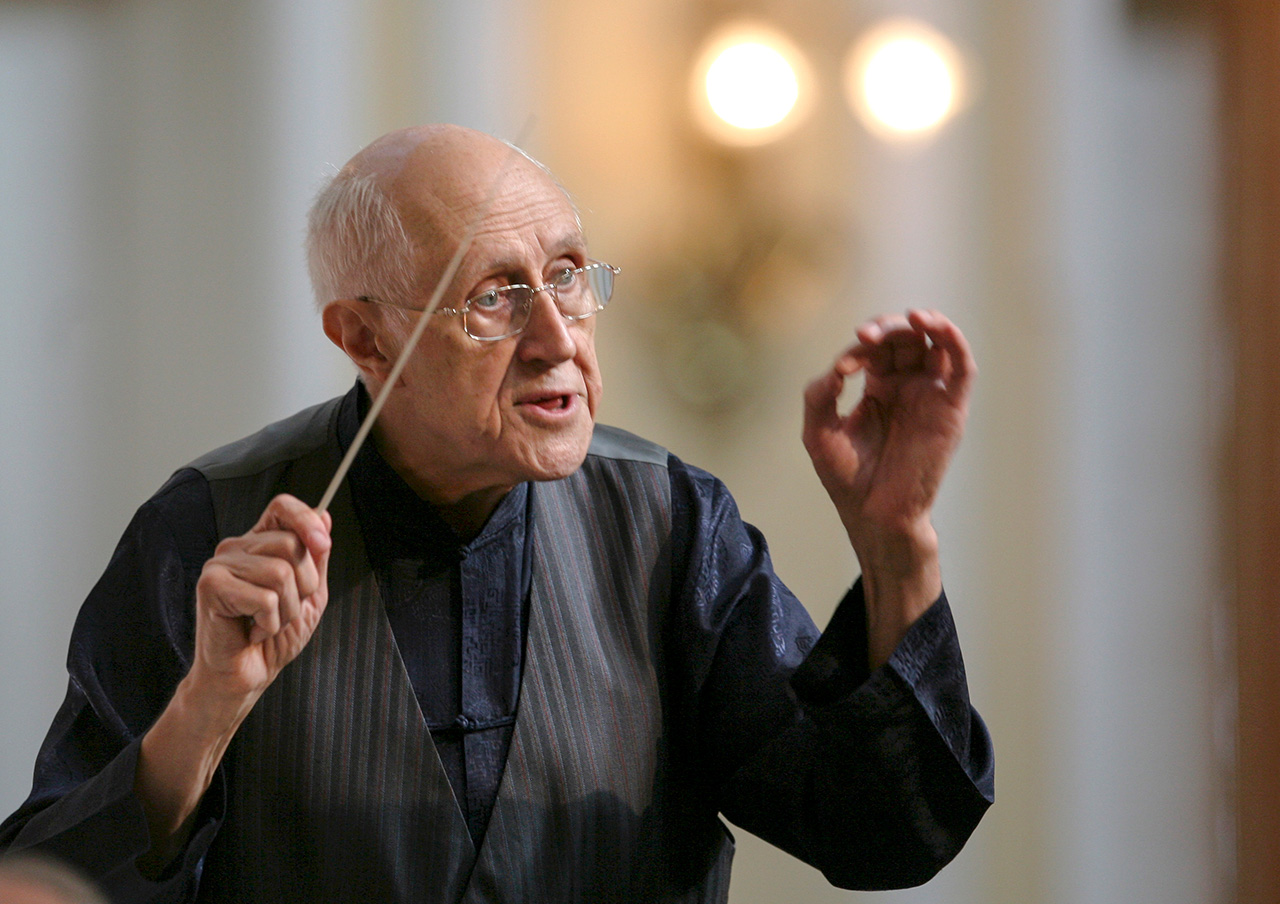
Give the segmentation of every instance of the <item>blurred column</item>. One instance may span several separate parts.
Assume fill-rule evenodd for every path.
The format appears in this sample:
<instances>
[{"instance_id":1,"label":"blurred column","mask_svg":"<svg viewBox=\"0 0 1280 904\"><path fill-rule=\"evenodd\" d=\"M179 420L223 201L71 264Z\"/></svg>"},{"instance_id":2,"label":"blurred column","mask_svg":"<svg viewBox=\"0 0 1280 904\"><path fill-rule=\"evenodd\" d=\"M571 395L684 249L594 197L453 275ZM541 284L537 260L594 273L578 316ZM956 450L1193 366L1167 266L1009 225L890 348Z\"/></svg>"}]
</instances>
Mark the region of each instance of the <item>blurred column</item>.
<instances>
[{"instance_id":1,"label":"blurred column","mask_svg":"<svg viewBox=\"0 0 1280 904\"><path fill-rule=\"evenodd\" d=\"M1239 904L1262 904L1280 899L1280 604L1280 555L1276 551L1280 529L1280 345L1280 235L1276 215L1280 202L1280 81L1276 48L1280 40L1280 8L1264 0L1234 0L1220 5L1224 25L1222 51L1226 196L1226 310L1231 322L1236 373L1232 441L1227 460L1228 511L1231 522L1231 573L1234 583L1239 681L1237 806L1239 819L1238 896Z\"/></svg>"},{"instance_id":2,"label":"blurred column","mask_svg":"<svg viewBox=\"0 0 1280 904\"><path fill-rule=\"evenodd\" d=\"M97 527L96 476L106 453L95 440L101 419L95 412L93 361L105 318L91 312L103 297L102 252L94 232L99 222L88 214L100 170L93 85L98 59L101 16L64 4L0 4L0 121L6 125L0 143L0 268L5 286L0 301L6 338L0 368L0 561L0 689L0 809L5 815L27 795L37 745L65 691L64 661L71 616L103 557L104 544L96 547L96 563L81 561Z\"/></svg>"},{"instance_id":3,"label":"blurred column","mask_svg":"<svg viewBox=\"0 0 1280 904\"><path fill-rule=\"evenodd\" d=\"M1218 822L1220 753L1215 747L1213 622L1223 603L1215 467L1223 436L1224 336L1217 315L1213 48L1204 23L1167 17L1157 8L1092 0L1057 0L1033 5L1000 3L999 18L1024 24L1022 54L1032 83L1006 94L1022 93L1021 160L1006 160L1009 172L1028 176L1004 202L1004 235L1011 238L1026 223L1038 237L1005 263L1007 282L1007 309L1039 299L1045 331L1024 336L1019 369L1004 376L1040 382L1031 410L1040 409L1051 445L1043 462L1022 464L1044 522L1021 519L1022 531L1038 532L1045 585L1008 605L1044 607L1042 648L1021 663L1040 684L1044 734L1036 788L1005 788L1015 793L1044 794L1048 827L1037 856L1046 873L1021 876L1016 862L998 867L1012 885L996 897L1071 902L1222 901L1224 882ZM1021 421L1002 420L992 441L1022 431ZM991 191L1005 192L1001 170L994 170ZM998 19L991 34L1005 39Z\"/></svg>"}]
</instances>

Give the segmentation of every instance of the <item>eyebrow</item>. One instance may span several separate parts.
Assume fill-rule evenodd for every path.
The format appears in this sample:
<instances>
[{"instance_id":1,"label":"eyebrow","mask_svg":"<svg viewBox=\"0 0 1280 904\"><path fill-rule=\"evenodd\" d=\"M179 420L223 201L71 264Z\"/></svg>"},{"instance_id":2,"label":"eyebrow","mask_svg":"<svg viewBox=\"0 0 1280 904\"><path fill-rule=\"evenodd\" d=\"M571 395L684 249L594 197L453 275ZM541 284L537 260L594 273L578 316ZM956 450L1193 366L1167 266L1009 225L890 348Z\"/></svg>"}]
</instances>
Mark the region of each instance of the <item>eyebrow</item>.
<instances>
[{"instance_id":1,"label":"eyebrow","mask_svg":"<svg viewBox=\"0 0 1280 904\"><path fill-rule=\"evenodd\" d=\"M579 253L585 258L587 247L587 243L584 236L579 233L567 235L551 245L552 251L551 257L566 255L574 252ZM500 274L525 278L522 274L525 264L523 260L515 257L498 259L485 268L485 272L493 275Z\"/></svg>"}]
</instances>

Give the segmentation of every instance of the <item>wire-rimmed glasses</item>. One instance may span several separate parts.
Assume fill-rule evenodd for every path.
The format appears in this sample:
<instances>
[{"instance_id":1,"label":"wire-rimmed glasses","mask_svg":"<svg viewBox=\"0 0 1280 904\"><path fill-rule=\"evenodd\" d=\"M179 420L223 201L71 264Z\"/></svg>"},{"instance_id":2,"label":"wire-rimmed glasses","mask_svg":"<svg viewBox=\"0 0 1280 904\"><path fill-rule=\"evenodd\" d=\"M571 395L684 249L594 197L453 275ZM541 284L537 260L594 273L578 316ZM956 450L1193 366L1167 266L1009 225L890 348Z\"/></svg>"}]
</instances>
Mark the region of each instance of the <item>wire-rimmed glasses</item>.
<instances>
[{"instance_id":1,"label":"wire-rimmed glasses","mask_svg":"<svg viewBox=\"0 0 1280 904\"><path fill-rule=\"evenodd\" d=\"M550 292L562 317L575 322L588 318L604 308L612 296L614 279L621 269L601 261L592 261L584 267L562 269L545 285L535 287L519 284L496 287L469 299L458 308L439 308L432 313L443 315L462 315L464 332L474 339L485 342L501 340L518 334L526 328L535 299L539 293ZM389 304L369 296L360 296L359 300L383 304Z\"/></svg>"}]
</instances>

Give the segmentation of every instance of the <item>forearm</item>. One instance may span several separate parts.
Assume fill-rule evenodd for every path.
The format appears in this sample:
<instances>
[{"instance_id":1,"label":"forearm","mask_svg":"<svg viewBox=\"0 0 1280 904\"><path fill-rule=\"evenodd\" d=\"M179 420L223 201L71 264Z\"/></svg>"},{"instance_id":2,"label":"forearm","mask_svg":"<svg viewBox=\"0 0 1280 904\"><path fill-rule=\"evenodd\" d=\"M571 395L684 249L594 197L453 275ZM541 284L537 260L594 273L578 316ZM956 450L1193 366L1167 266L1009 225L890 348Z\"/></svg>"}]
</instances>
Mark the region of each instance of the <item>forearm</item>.
<instances>
[{"instance_id":1,"label":"forearm","mask_svg":"<svg viewBox=\"0 0 1280 904\"><path fill-rule=\"evenodd\" d=\"M925 715L887 671L872 677L860 700L845 702L842 719L859 727L862 737L851 743L837 740L828 726L807 720L768 742L737 774L726 788L726 817L822 871L829 881L841 888L880 889L907 887L928 881L960 851L991 802L981 786L955 759Z\"/></svg>"},{"instance_id":2,"label":"forearm","mask_svg":"<svg viewBox=\"0 0 1280 904\"><path fill-rule=\"evenodd\" d=\"M146 814L152 845L147 854L138 861L143 874L158 875L188 842L194 823L194 818L233 737L257 698L223 697L209 694L189 675L179 685L169 704L141 741L134 790Z\"/></svg>"}]
</instances>

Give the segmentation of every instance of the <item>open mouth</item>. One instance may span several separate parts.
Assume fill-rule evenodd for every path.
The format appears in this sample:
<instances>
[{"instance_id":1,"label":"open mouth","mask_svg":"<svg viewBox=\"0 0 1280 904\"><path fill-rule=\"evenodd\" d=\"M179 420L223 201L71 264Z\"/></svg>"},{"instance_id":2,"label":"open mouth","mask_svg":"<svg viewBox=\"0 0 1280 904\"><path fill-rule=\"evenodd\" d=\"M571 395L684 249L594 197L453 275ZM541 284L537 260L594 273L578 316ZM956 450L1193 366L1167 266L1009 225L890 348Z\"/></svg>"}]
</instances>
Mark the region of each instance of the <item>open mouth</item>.
<instances>
[{"instance_id":1,"label":"open mouth","mask_svg":"<svg viewBox=\"0 0 1280 904\"><path fill-rule=\"evenodd\" d=\"M548 411L557 411L567 409L571 403L571 396L568 394L554 394L556 395L541 396L529 400L525 403Z\"/></svg>"}]
</instances>

